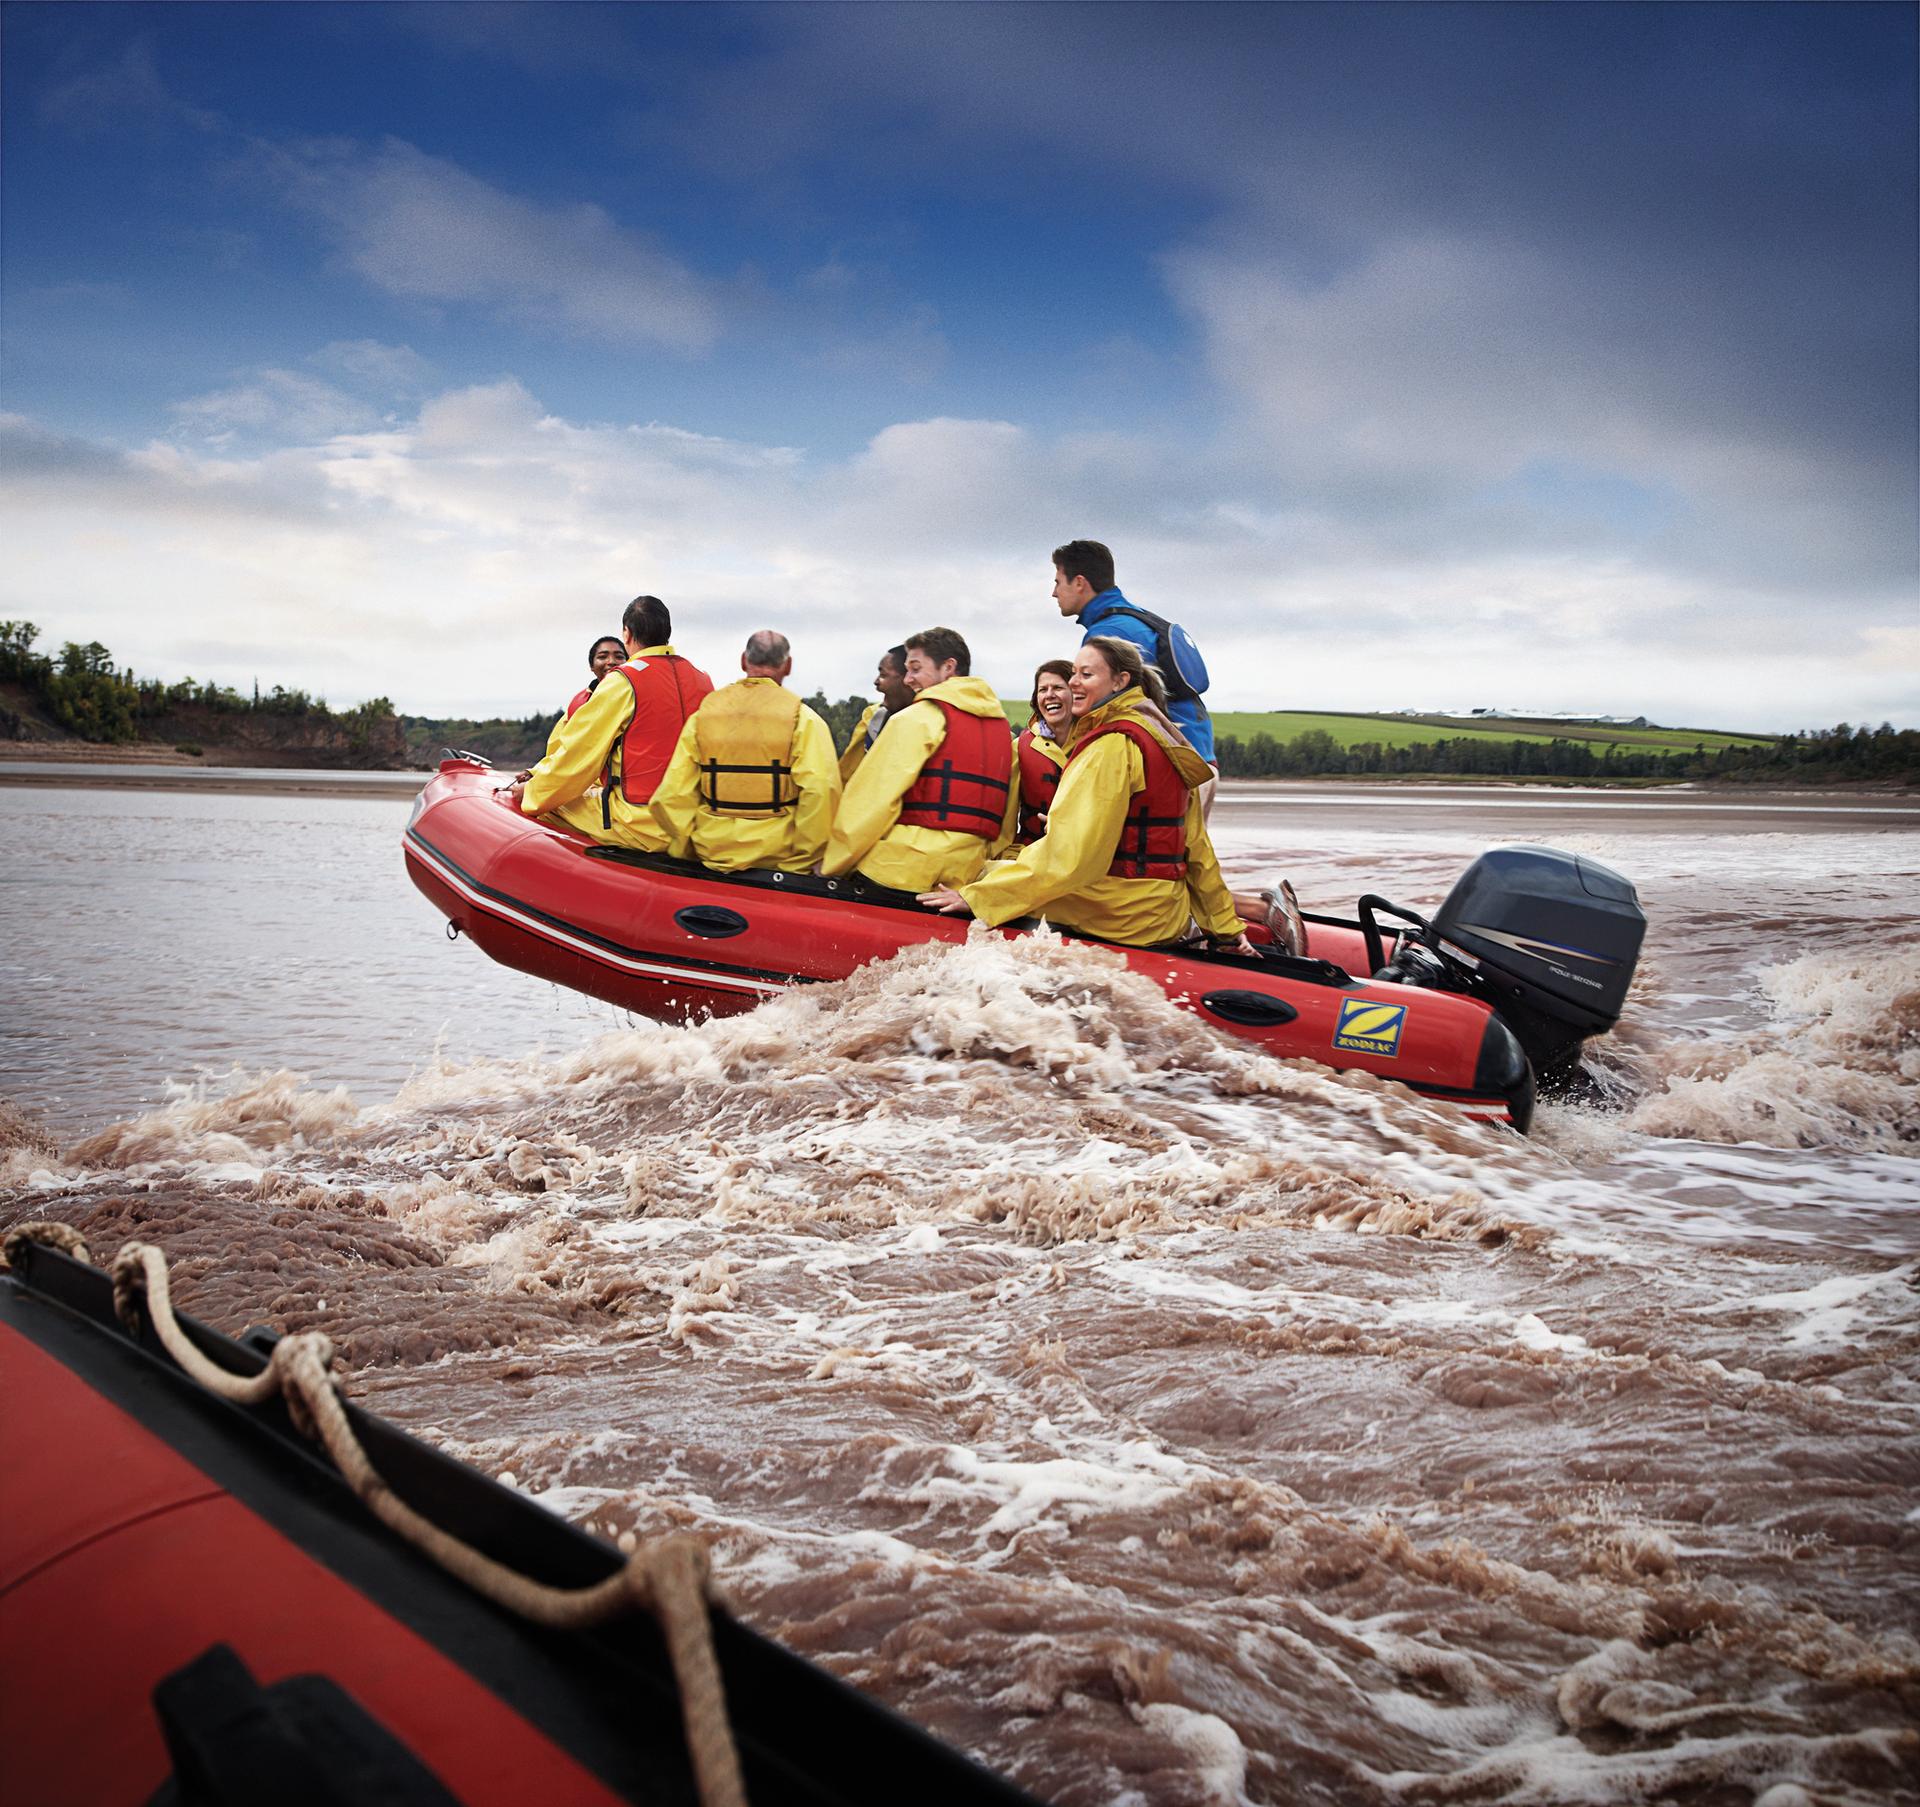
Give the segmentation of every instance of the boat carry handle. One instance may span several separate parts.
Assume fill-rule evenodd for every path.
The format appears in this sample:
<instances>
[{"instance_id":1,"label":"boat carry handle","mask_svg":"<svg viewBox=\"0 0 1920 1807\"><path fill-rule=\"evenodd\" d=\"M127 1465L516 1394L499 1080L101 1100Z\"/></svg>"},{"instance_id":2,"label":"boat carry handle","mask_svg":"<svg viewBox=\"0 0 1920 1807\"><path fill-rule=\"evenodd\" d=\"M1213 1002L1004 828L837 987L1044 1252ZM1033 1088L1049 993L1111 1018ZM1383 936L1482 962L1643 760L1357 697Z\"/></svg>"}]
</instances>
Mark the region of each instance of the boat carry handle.
<instances>
[{"instance_id":1,"label":"boat carry handle","mask_svg":"<svg viewBox=\"0 0 1920 1807\"><path fill-rule=\"evenodd\" d=\"M1266 993L1249 990L1221 990L1204 994L1200 1001L1207 1010L1228 1021L1249 1026L1280 1026L1297 1019L1298 1011L1291 1003Z\"/></svg>"},{"instance_id":2,"label":"boat carry handle","mask_svg":"<svg viewBox=\"0 0 1920 1807\"><path fill-rule=\"evenodd\" d=\"M1368 976L1376 975L1385 963L1384 939L1374 917L1375 910L1399 918L1425 931L1429 926L1425 918L1378 895L1366 894L1359 899L1358 911L1368 954Z\"/></svg>"},{"instance_id":3,"label":"boat carry handle","mask_svg":"<svg viewBox=\"0 0 1920 1807\"><path fill-rule=\"evenodd\" d=\"M747 918L734 910L719 905L690 905L675 912L674 921L689 933L706 938L727 938L746 931L750 925Z\"/></svg>"}]
</instances>

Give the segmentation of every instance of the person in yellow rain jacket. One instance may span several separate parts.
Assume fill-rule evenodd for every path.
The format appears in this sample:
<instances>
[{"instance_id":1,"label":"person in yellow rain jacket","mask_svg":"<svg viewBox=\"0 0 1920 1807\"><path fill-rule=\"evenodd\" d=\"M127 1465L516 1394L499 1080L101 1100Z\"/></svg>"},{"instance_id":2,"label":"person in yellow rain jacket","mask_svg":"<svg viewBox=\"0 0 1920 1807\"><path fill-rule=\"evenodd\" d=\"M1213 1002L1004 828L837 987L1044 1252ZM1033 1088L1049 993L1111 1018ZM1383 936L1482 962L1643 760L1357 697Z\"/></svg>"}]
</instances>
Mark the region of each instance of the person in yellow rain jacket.
<instances>
[{"instance_id":1,"label":"person in yellow rain jacket","mask_svg":"<svg viewBox=\"0 0 1920 1807\"><path fill-rule=\"evenodd\" d=\"M607 635L595 640L590 647L589 660L590 680L569 702L550 730L546 751L551 752L554 748L561 730L597 687L602 677L620 665L626 657L626 644L619 636ZM523 785L532 775L531 768L518 772L513 782Z\"/></svg>"},{"instance_id":2,"label":"person in yellow rain jacket","mask_svg":"<svg viewBox=\"0 0 1920 1807\"><path fill-rule=\"evenodd\" d=\"M877 885L917 892L932 886L965 882L978 874L988 857L1011 843L1018 803L1010 725L992 688L971 674L966 641L954 630L936 626L906 640L906 683L915 693L914 703L893 716L847 784L820 869L829 877L855 870Z\"/></svg>"},{"instance_id":3,"label":"person in yellow rain jacket","mask_svg":"<svg viewBox=\"0 0 1920 1807\"><path fill-rule=\"evenodd\" d=\"M770 629L751 635L741 658L742 679L713 691L686 722L650 807L674 858L692 856L715 870L769 869L808 872L824 850L841 787L830 731L825 721L782 686L793 668L789 641Z\"/></svg>"},{"instance_id":4,"label":"person in yellow rain jacket","mask_svg":"<svg viewBox=\"0 0 1920 1807\"><path fill-rule=\"evenodd\" d=\"M905 681L907 648L902 645L888 649L880 658L873 688L879 693L879 700L869 705L861 715L846 748L839 756L839 773L843 784L850 779L890 718L911 705L915 694Z\"/></svg>"},{"instance_id":5,"label":"person in yellow rain jacket","mask_svg":"<svg viewBox=\"0 0 1920 1807\"><path fill-rule=\"evenodd\" d=\"M1072 661L1056 659L1045 662L1036 670L1029 723L1016 740L1015 750L1021 797L1016 839L1022 846L1040 838L1046 831L1047 816L1066 758L1065 735L1070 723L1068 686L1073 670Z\"/></svg>"},{"instance_id":6,"label":"person in yellow rain jacket","mask_svg":"<svg viewBox=\"0 0 1920 1807\"><path fill-rule=\"evenodd\" d=\"M928 889L920 901L932 909L975 916L992 926L1033 913L1088 935L1131 946L1154 946L1183 940L1195 922L1216 946L1251 952L1209 839L1197 793L1212 770L1190 747L1168 736L1141 706L1143 699L1165 706L1158 675L1128 641L1096 636L1080 647L1068 687L1072 719L1065 765L1043 836L974 881Z\"/></svg>"},{"instance_id":7,"label":"person in yellow rain jacket","mask_svg":"<svg viewBox=\"0 0 1920 1807\"><path fill-rule=\"evenodd\" d=\"M603 677L586 701L560 725L545 755L525 779L501 793L504 800L527 815L544 816L604 842L660 852L666 839L648 806L686 719L712 689L711 679L671 648L671 614L660 598L642 595L629 604L623 617L623 639L629 658Z\"/></svg>"}]
</instances>

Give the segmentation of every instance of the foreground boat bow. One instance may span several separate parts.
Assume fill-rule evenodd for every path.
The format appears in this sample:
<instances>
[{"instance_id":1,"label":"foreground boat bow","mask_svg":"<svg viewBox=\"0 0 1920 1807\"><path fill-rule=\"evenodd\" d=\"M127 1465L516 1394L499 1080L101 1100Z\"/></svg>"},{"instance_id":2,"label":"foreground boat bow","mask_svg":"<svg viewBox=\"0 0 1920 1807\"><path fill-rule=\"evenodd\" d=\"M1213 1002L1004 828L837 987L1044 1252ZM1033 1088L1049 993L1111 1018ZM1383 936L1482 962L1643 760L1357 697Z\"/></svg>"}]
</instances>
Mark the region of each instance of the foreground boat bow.
<instances>
[{"instance_id":1,"label":"foreground boat bow","mask_svg":"<svg viewBox=\"0 0 1920 1807\"><path fill-rule=\"evenodd\" d=\"M637 1614L582 1633L543 1630L474 1595L377 1522L277 1405L241 1410L189 1381L144 1327L136 1338L119 1323L105 1273L32 1244L0 1278L0 1396L7 1404L8 1508L0 1517L0 1743L9 1798L25 1802L132 1802L153 1798L198 1723L316 1723L338 1728L339 1699L278 1693L287 1677L326 1676L373 1731L314 1753L312 1772L269 1778L272 1798L438 1800L493 1804L694 1801L672 1668L653 1620ZM1020 1804L1030 1797L715 1607L711 1631L750 1800L874 1806L898 1801ZM619 1569L620 1554L534 1503L357 1408L348 1409L363 1444L398 1496L490 1555L554 1586L583 1588ZM181 1318L193 1343L222 1366L247 1375L265 1367L270 1331L235 1341ZM377 1795L359 1763L385 1740L428 1777L381 1773ZM171 1755L149 1697L169 1676ZM238 1663L201 1662L222 1645ZM249 1671L269 1704L243 1693Z\"/></svg>"}]
</instances>

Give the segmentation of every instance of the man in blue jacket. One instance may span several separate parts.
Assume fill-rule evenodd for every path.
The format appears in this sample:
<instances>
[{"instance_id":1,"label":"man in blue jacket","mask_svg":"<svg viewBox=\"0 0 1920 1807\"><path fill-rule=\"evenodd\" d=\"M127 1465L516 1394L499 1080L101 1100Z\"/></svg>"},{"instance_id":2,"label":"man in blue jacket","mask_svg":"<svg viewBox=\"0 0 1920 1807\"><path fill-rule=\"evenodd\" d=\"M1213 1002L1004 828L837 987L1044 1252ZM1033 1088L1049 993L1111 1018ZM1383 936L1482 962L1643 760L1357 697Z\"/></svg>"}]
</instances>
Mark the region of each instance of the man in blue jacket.
<instances>
[{"instance_id":1,"label":"man in blue jacket","mask_svg":"<svg viewBox=\"0 0 1920 1807\"><path fill-rule=\"evenodd\" d=\"M1212 723L1198 692L1206 687L1206 674L1197 649L1181 628L1134 607L1115 585L1115 561L1109 548L1098 542L1076 538L1053 551L1055 578L1052 594L1063 616L1077 618L1084 631L1083 640L1099 636L1121 637L1139 647L1144 658L1160 668L1169 691L1168 713L1197 753L1217 770ZM1210 805L1212 788L1209 784L1205 801Z\"/></svg>"}]
</instances>

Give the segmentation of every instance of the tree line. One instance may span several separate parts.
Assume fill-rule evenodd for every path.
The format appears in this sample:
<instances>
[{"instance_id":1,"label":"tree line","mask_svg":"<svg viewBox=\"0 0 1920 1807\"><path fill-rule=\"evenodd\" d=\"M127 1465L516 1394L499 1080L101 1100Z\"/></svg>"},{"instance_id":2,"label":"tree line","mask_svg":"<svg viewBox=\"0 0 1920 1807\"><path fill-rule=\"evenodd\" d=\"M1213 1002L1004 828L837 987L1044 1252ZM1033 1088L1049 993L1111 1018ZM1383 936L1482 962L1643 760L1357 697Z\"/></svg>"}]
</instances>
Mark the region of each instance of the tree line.
<instances>
[{"instance_id":1,"label":"tree line","mask_svg":"<svg viewBox=\"0 0 1920 1807\"><path fill-rule=\"evenodd\" d=\"M1373 740L1342 747L1326 729L1308 729L1284 741L1263 732L1246 739L1218 736L1215 753L1225 777L1303 777L1331 775L1541 777L1603 782L1626 779L1775 781L1920 779L1920 730L1841 725L1804 731L1759 744L1658 748L1568 739L1448 737L1391 748Z\"/></svg>"},{"instance_id":2,"label":"tree line","mask_svg":"<svg viewBox=\"0 0 1920 1807\"><path fill-rule=\"evenodd\" d=\"M1284 741L1265 733L1217 737L1216 754L1225 777L1408 776L1540 777L1601 782L1623 779L1793 781L1842 780L1920 781L1920 730L1838 724L1750 746L1640 748L1570 739L1447 737L1392 748L1374 740L1343 746L1325 729L1308 729ZM118 668L103 644L66 642L57 656L36 652L37 626L27 621L0 621L0 681L11 681L38 695L56 723L90 740L126 744L185 708L224 714L304 719L315 726L339 725L354 745L369 745L376 725L399 719L385 696L341 712L301 689L255 687L251 695L188 677L168 685ZM517 722L459 723L404 717L409 744L416 754L448 735L497 759L537 758L553 716L546 712ZM836 746L846 746L870 698L856 695L834 702L817 692L804 700L829 724Z\"/></svg>"},{"instance_id":3,"label":"tree line","mask_svg":"<svg viewBox=\"0 0 1920 1807\"><path fill-rule=\"evenodd\" d=\"M1308 729L1284 741L1263 732L1250 737L1216 736L1216 755L1225 778L1308 777L1333 775L1539 777L1605 782L1628 779L1700 780L1714 778L1784 782L1830 779L1920 780L1920 730L1842 725L1805 731L1760 744L1641 748L1571 739L1448 737L1393 748L1372 740L1344 746L1325 729ZM818 692L804 701L827 721L838 747L845 748L870 697L852 696L833 704Z\"/></svg>"},{"instance_id":4,"label":"tree line","mask_svg":"<svg viewBox=\"0 0 1920 1807\"><path fill-rule=\"evenodd\" d=\"M257 682L250 697L230 687L184 678L172 684L136 677L131 669L119 669L104 644L66 642L57 656L34 651L39 628L29 621L0 621L0 681L13 681L38 696L55 722L88 740L123 744L142 739L142 729L189 708L221 714L293 718L342 727L353 744L369 744L373 725L396 717L391 701L382 696L345 711L332 711L324 699L277 685L262 694Z\"/></svg>"}]
</instances>

